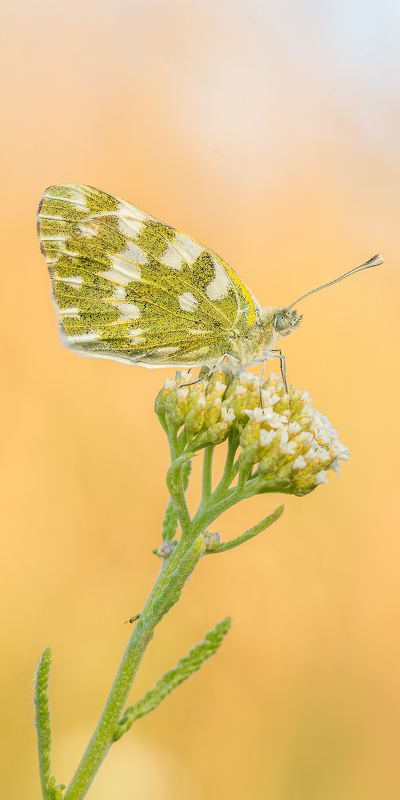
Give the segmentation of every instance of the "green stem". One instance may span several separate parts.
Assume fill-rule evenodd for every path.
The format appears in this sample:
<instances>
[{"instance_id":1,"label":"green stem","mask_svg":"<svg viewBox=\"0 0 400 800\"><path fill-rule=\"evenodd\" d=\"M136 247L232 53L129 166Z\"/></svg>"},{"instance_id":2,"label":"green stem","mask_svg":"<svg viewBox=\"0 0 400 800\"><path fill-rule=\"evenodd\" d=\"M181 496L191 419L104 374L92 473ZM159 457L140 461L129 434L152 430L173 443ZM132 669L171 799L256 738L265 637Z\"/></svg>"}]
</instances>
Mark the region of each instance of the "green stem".
<instances>
[{"instance_id":1,"label":"green stem","mask_svg":"<svg viewBox=\"0 0 400 800\"><path fill-rule=\"evenodd\" d=\"M244 461L242 461L242 457L240 457L239 462L239 471L237 487L238 494L243 495L250 473L251 473L252 465L250 465Z\"/></svg>"},{"instance_id":2,"label":"green stem","mask_svg":"<svg viewBox=\"0 0 400 800\"><path fill-rule=\"evenodd\" d=\"M175 461L179 455L179 447L177 431L177 427L171 423L167 421L166 426L166 430L169 446L170 451L171 463Z\"/></svg>"},{"instance_id":3,"label":"green stem","mask_svg":"<svg viewBox=\"0 0 400 800\"><path fill-rule=\"evenodd\" d=\"M257 477L246 481L246 477L249 473L251 467L245 464L239 472L239 480L237 486L230 489L226 489L224 494L221 499L216 499L217 489L206 502L201 502L199 508L192 521L192 527L194 532L199 533L204 531L210 523L240 501L248 499L259 492L261 483Z\"/></svg>"},{"instance_id":4,"label":"green stem","mask_svg":"<svg viewBox=\"0 0 400 800\"><path fill-rule=\"evenodd\" d=\"M194 453L187 453L175 459L168 471L166 479L167 484L176 513L180 523L183 534L187 534L191 528L191 521L185 498L185 494L182 473L182 467L193 457Z\"/></svg>"},{"instance_id":5,"label":"green stem","mask_svg":"<svg viewBox=\"0 0 400 800\"><path fill-rule=\"evenodd\" d=\"M207 500L211 496L212 486L212 464L213 460L214 446L210 445L204 449L203 462L202 485L202 502Z\"/></svg>"},{"instance_id":6,"label":"green stem","mask_svg":"<svg viewBox=\"0 0 400 800\"><path fill-rule=\"evenodd\" d=\"M143 655L154 633L154 628L171 607L178 601L185 583L205 549L204 537L200 535L195 541L188 542L181 539L171 556L165 560L154 587L150 594L126 649L100 720L86 751L65 795L65 800L83 800L96 773L113 743L113 737L118 725L118 721L123 711L127 697Z\"/></svg>"},{"instance_id":7,"label":"green stem","mask_svg":"<svg viewBox=\"0 0 400 800\"><path fill-rule=\"evenodd\" d=\"M230 489L223 499L216 503L213 502L213 497L206 503L200 505L198 510L192 521L193 529L197 534L204 531L210 523L242 499L243 499L243 495L238 495L236 487L235 489Z\"/></svg>"},{"instance_id":8,"label":"green stem","mask_svg":"<svg viewBox=\"0 0 400 800\"><path fill-rule=\"evenodd\" d=\"M228 440L228 447L224 470L221 480L213 493L213 500L217 501L222 498L229 487L236 474L238 467L238 462L235 468L234 459L239 443L239 438L235 430L231 430Z\"/></svg>"},{"instance_id":9,"label":"green stem","mask_svg":"<svg viewBox=\"0 0 400 800\"><path fill-rule=\"evenodd\" d=\"M168 503L162 528L162 535L163 541L169 541L173 540L176 533L178 523L178 519L172 499ZM182 466L182 480L183 494L187 490L191 468L191 461L189 460Z\"/></svg>"}]
</instances>

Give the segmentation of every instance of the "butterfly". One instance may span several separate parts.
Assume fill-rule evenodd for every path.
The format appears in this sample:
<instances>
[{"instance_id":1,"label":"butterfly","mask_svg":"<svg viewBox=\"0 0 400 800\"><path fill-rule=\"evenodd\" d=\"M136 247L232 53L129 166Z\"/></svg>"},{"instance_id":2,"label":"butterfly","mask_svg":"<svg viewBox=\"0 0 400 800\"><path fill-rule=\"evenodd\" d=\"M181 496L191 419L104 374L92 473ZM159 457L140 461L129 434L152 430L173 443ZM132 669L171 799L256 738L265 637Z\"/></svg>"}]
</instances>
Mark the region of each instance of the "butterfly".
<instances>
[{"instance_id":1,"label":"butterfly","mask_svg":"<svg viewBox=\"0 0 400 800\"><path fill-rule=\"evenodd\" d=\"M162 222L123 200L99 189L83 185L60 184L49 187L41 197L37 219L39 242L50 272L54 300L63 342L78 353L154 368L207 366L211 368L223 361L236 370L278 355L284 367L284 356L274 346L278 339L296 330L302 318L293 308L294 303L287 307L261 307L251 291L231 267L215 253L189 236ZM382 263L382 256L375 257L337 279L333 283L356 271Z\"/></svg>"}]
</instances>

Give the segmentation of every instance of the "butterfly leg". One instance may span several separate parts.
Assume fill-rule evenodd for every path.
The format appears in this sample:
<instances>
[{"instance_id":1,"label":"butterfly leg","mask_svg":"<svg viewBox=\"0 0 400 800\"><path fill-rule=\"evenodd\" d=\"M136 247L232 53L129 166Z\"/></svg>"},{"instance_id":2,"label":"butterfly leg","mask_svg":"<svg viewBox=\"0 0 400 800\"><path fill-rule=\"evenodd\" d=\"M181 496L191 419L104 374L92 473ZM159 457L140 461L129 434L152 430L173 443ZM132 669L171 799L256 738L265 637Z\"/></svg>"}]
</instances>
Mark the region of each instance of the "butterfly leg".
<instances>
[{"instance_id":1,"label":"butterfly leg","mask_svg":"<svg viewBox=\"0 0 400 800\"><path fill-rule=\"evenodd\" d=\"M191 382L186 384L182 384L181 387L190 386L194 385L198 383L204 379L208 379L213 373L216 368L220 365L227 356L227 354L224 354L213 366L206 374L201 377L198 378Z\"/></svg>"},{"instance_id":2,"label":"butterfly leg","mask_svg":"<svg viewBox=\"0 0 400 800\"><path fill-rule=\"evenodd\" d=\"M260 406L262 410L264 408L263 403L262 392L262 388L264 380L264 377L266 365L266 359L264 359L263 364L262 371L259 383L259 388Z\"/></svg>"},{"instance_id":3,"label":"butterfly leg","mask_svg":"<svg viewBox=\"0 0 400 800\"><path fill-rule=\"evenodd\" d=\"M285 392L288 393L288 389L286 377L286 361L285 357L280 349L273 349L264 355L268 357L278 357L280 360L280 367L282 379L285 388ZM264 372L264 366L263 368L263 374ZM264 365L265 367L265 360Z\"/></svg>"},{"instance_id":4,"label":"butterfly leg","mask_svg":"<svg viewBox=\"0 0 400 800\"><path fill-rule=\"evenodd\" d=\"M286 375L286 361L285 357L280 349L273 349L275 350L271 350L280 360L280 367L282 379L285 388L285 392L288 393L288 389Z\"/></svg>"}]
</instances>

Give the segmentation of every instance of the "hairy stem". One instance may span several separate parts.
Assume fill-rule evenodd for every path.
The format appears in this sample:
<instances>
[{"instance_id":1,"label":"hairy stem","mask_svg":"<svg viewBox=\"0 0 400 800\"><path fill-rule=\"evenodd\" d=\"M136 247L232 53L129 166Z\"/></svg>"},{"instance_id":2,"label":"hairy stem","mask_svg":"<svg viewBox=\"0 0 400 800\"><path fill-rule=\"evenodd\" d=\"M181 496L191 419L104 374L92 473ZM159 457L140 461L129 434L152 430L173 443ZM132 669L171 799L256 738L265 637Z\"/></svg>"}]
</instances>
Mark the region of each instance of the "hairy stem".
<instances>
[{"instance_id":1,"label":"hairy stem","mask_svg":"<svg viewBox=\"0 0 400 800\"><path fill-rule=\"evenodd\" d=\"M210 446L206 447L204 451L203 462L202 487L202 501L206 501L210 497L212 489L212 467L214 448L211 444Z\"/></svg>"},{"instance_id":2,"label":"hairy stem","mask_svg":"<svg viewBox=\"0 0 400 800\"><path fill-rule=\"evenodd\" d=\"M184 483L182 473L183 467L194 455L189 453L176 458L169 469L167 475L167 484L176 513L180 523L183 534L189 534L191 527L191 521L185 498L185 494Z\"/></svg>"},{"instance_id":3,"label":"hairy stem","mask_svg":"<svg viewBox=\"0 0 400 800\"><path fill-rule=\"evenodd\" d=\"M230 432L228 440L228 448L225 463L224 471L220 481L213 494L213 498L216 503L221 498L222 498L229 487L237 471L238 465L236 469L234 463L235 456L239 443L239 439L236 431L234 430Z\"/></svg>"},{"instance_id":4,"label":"hairy stem","mask_svg":"<svg viewBox=\"0 0 400 800\"><path fill-rule=\"evenodd\" d=\"M65 800L83 800L96 773L110 748L129 692L143 655L154 633L154 628L171 607L178 601L185 583L205 549L204 537L200 535L195 541L188 542L181 539L172 555L165 561L140 617L126 649L100 720L78 768L66 792Z\"/></svg>"}]
</instances>

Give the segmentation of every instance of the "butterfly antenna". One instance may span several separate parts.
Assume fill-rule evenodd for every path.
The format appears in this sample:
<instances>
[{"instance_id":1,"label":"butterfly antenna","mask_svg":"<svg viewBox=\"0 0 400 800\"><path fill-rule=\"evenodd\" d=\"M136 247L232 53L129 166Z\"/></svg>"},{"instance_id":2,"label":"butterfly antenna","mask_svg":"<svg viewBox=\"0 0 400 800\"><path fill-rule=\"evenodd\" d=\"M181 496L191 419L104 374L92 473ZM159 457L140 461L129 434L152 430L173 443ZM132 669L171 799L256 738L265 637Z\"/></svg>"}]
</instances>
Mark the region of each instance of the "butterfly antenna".
<instances>
[{"instance_id":1,"label":"butterfly antenna","mask_svg":"<svg viewBox=\"0 0 400 800\"><path fill-rule=\"evenodd\" d=\"M371 268L382 264L384 260L381 254L376 254L372 258L360 265L350 270L341 276L334 280L328 283L308 292L288 306L286 310L288 311L301 300L315 292L319 291L332 285L340 281L349 276L365 269Z\"/></svg>"}]
</instances>

